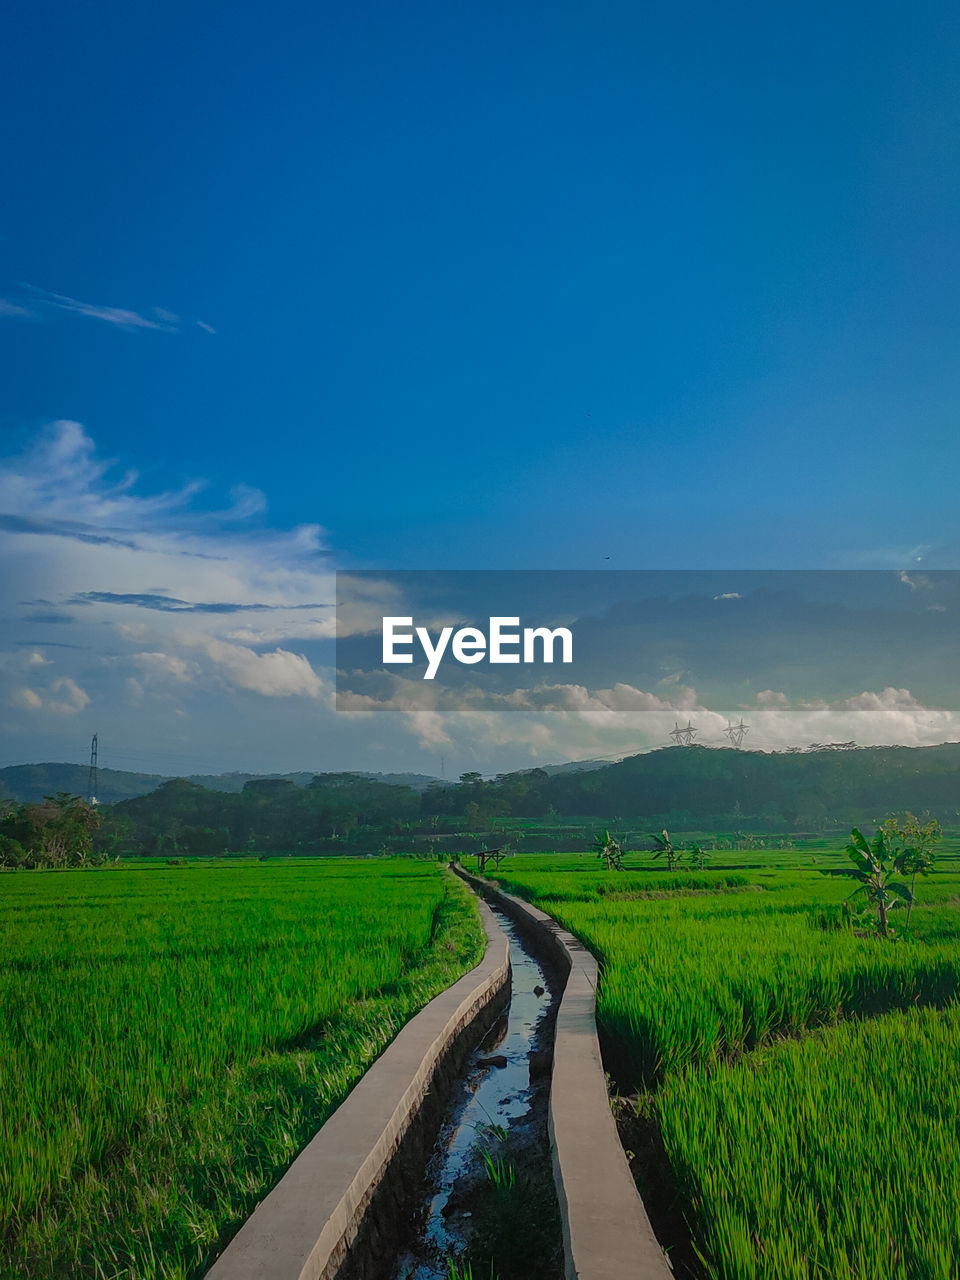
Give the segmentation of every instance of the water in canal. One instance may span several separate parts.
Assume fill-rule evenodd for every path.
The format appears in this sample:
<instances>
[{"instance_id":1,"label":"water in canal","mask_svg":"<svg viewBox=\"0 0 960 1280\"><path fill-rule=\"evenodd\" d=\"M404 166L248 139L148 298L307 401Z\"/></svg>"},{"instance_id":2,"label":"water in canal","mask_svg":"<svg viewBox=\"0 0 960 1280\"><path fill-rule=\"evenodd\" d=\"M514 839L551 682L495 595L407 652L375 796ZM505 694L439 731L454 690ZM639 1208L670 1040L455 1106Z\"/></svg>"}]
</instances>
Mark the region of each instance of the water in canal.
<instances>
[{"instance_id":1,"label":"water in canal","mask_svg":"<svg viewBox=\"0 0 960 1280\"><path fill-rule=\"evenodd\" d=\"M546 1105L549 1088L548 1066L538 1071L538 1059L550 1061L555 1005L559 998L560 982L533 956L510 918L495 906L491 906L509 940L513 987L507 1011L467 1061L426 1171L425 1194L418 1213L419 1233L393 1269L391 1280L448 1280L450 1259L461 1256L469 1242L472 1213L471 1187L483 1173L483 1152L495 1150L506 1129L511 1157L520 1146L533 1144L541 1157L546 1148ZM483 1059L505 1059L505 1065L483 1065ZM531 1072L531 1054L536 1055Z\"/></svg>"}]
</instances>

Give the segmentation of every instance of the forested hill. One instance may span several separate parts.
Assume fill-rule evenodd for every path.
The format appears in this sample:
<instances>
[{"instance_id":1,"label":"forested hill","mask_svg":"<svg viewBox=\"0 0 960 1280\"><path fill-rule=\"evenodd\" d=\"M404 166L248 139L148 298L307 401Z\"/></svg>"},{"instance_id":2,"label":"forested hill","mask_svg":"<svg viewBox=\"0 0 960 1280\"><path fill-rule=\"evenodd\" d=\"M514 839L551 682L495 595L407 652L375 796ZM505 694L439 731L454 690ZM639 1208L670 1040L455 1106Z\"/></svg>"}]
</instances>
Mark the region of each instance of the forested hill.
<instances>
[{"instance_id":1,"label":"forested hill","mask_svg":"<svg viewBox=\"0 0 960 1280\"><path fill-rule=\"evenodd\" d=\"M0 799L12 799L21 802L38 802L46 795L56 795L59 791L87 797L89 774L88 766L68 763L38 763L8 766L0 769ZM164 776L100 768L98 778L98 797L102 802L111 803L141 795L154 790L165 781Z\"/></svg>"},{"instance_id":2,"label":"forested hill","mask_svg":"<svg viewBox=\"0 0 960 1280\"><path fill-rule=\"evenodd\" d=\"M960 815L960 742L925 748L881 747L775 753L699 747L670 747L627 758L616 764L570 772L526 770L485 779L478 773L464 774L456 784L405 774L291 774L267 778L239 773L182 780L175 786L160 776L100 770L98 798L106 805L156 792L156 805L146 806L152 820L170 819L213 831L226 827L234 847L239 832L260 834L266 817L279 830L293 821L299 843L329 831L331 840L356 827L375 826L385 834L492 831L511 819L557 821L581 819L609 824L628 823L681 830L741 827L774 831L816 830L878 821L895 810L928 811L946 825L957 826ZM60 791L86 795L87 768L77 765L24 765L0 769L0 795L29 802Z\"/></svg>"},{"instance_id":3,"label":"forested hill","mask_svg":"<svg viewBox=\"0 0 960 1280\"><path fill-rule=\"evenodd\" d=\"M0 767L0 798L32 803L59 792L87 796L89 772L87 765L64 763L39 763ZM98 774L97 792L100 803L114 803L150 793L174 776L101 768ZM341 776L307 771L269 774L233 771L221 774L183 774L187 781L212 791L239 794L248 782L269 779L293 782L297 787L307 787L315 776ZM354 770L354 776L392 786L404 786L421 793L439 780L429 775L407 772L387 773ZM548 774L567 774L602 766L604 761L592 760L545 767Z\"/></svg>"},{"instance_id":4,"label":"forested hill","mask_svg":"<svg viewBox=\"0 0 960 1280\"><path fill-rule=\"evenodd\" d=\"M955 822L960 810L960 742L925 748L881 747L777 753L696 747L672 747L629 758L598 770L540 780L537 801L547 801L560 815L633 816L672 815L675 826L695 825L721 817L755 817L773 826L779 823L817 827L825 820L870 820L900 809L933 810L944 821Z\"/></svg>"},{"instance_id":5,"label":"forested hill","mask_svg":"<svg viewBox=\"0 0 960 1280\"><path fill-rule=\"evenodd\" d=\"M0 770L0 798L32 803L59 792L88 796L89 766L67 763L38 763L8 766ZM170 776L101 768L98 773L97 792L101 803L113 803L150 793L169 780ZM237 772L214 775L185 775L189 781L212 791L240 793L247 782L267 778L281 779L305 787L317 775L313 770L285 774L264 774ZM417 791L423 791L434 779L427 775L408 773L386 774L362 773L357 775L392 785L408 786Z\"/></svg>"}]
</instances>

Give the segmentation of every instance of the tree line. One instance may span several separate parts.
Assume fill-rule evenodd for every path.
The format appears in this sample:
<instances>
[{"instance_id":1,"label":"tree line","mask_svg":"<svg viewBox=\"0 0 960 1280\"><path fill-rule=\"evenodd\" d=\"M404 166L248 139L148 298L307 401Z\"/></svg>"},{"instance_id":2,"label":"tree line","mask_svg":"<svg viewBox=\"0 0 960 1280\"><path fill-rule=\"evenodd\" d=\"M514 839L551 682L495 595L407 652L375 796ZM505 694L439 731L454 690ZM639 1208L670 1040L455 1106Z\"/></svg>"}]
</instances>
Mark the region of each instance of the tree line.
<instances>
[{"instance_id":1,"label":"tree line","mask_svg":"<svg viewBox=\"0 0 960 1280\"><path fill-rule=\"evenodd\" d=\"M470 825L481 825L507 816L556 821L578 817L680 830L740 828L777 832L812 831L878 821L888 812L913 807L929 811L945 822L954 822L960 811L960 743L930 748L888 747L773 753L700 747L671 747L632 757L606 767L550 776L538 768L484 779L477 773L463 774L457 784L433 784L422 797L424 814L463 815Z\"/></svg>"},{"instance_id":2,"label":"tree line","mask_svg":"<svg viewBox=\"0 0 960 1280\"><path fill-rule=\"evenodd\" d=\"M0 803L0 866L27 869L65 867L77 867L102 863L107 856L103 849L95 847L95 835L100 826L100 814L94 806L77 796L62 792L35 803Z\"/></svg>"},{"instance_id":3,"label":"tree line","mask_svg":"<svg viewBox=\"0 0 960 1280\"><path fill-rule=\"evenodd\" d=\"M960 809L960 743L935 748L885 748L781 754L694 747L670 747L596 769L550 775L536 768L485 778L478 772L463 773L457 782L434 782L423 791L350 773L320 774L305 786L280 778L248 780L239 793L213 790L182 778L168 781L150 793L94 810L74 796L47 797L41 804L0 806L0 863L7 865L81 865L92 858L131 852L163 856L221 854L226 851L276 853L451 851L476 847L487 837L511 833L519 848L583 847L584 832L599 822L618 829L806 833L880 823L885 814L913 807L954 826Z\"/></svg>"}]
</instances>

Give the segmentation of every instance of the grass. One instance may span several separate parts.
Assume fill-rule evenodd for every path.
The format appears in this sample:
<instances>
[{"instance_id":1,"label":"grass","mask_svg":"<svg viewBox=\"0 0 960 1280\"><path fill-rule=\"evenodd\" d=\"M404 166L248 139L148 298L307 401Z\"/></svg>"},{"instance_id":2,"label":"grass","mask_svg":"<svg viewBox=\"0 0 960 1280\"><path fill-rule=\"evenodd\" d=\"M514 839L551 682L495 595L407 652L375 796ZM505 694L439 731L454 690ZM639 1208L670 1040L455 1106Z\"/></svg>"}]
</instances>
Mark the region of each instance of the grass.
<instances>
[{"instance_id":1,"label":"grass","mask_svg":"<svg viewBox=\"0 0 960 1280\"><path fill-rule=\"evenodd\" d=\"M960 1030L960 877L950 865L921 882L908 933L895 943L816 925L854 886L838 873L845 864L839 850L821 850L816 865L743 867L669 877L645 869L611 874L565 856L511 859L496 877L504 887L534 901L578 934L602 961L598 1016L619 1086L637 1094L637 1108L655 1124L672 1172L675 1197L700 1259L693 1272L718 1280L954 1280L960 1269Z\"/></svg>"},{"instance_id":2,"label":"grass","mask_svg":"<svg viewBox=\"0 0 960 1280\"><path fill-rule=\"evenodd\" d=\"M946 1010L925 1009L844 1024L805 1038L777 1044L719 1070L671 1077L660 1092L656 1105L663 1139L711 1276L753 1280L805 1280L813 1275L848 1280L954 1280L960 1255L960 1141L960 1009L955 1005Z\"/></svg>"},{"instance_id":3,"label":"grass","mask_svg":"<svg viewBox=\"0 0 960 1280\"><path fill-rule=\"evenodd\" d=\"M544 1277L556 1277L561 1269L558 1253L561 1230L549 1154L546 1146L513 1146L508 1133L494 1150L483 1152L484 1180L475 1189L470 1201L472 1218L466 1258L458 1260L463 1280L472 1275L479 1280L540 1280Z\"/></svg>"},{"instance_id":4,"label":"grass","mask_svg":"<svg viewBox=\"0 0 960 1280\"><path fill-rule=\"evenodd\" d=\"M322 862L0 875L0 1273L5 1277L183 1280L203 1274L220 1247L408 1018L476 961L483 951L483 931L468 891L435 865L411 861L369 863L326 860Z\"/></svg>"}]
</instances>

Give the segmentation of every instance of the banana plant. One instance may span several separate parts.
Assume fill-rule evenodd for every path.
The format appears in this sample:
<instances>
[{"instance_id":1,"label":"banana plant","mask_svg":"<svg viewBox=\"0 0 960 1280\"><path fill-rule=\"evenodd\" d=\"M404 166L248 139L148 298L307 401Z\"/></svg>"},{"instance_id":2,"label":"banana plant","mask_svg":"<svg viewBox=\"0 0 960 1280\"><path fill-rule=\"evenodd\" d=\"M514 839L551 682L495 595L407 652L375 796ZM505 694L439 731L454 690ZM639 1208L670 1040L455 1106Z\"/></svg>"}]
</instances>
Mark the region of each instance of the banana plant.
<instances>
[{"instance_id":1,"label":"banana plant","mask_svg":"<svg viewBox=\"0 0 960 1280\"><path fill-rule=\"evenodd\" d=\"M694 868L701 871L705 870L708 857L703 847L699 844L693 844L686 855L690 863Z\"/></svg>"},{"instance_id":2,"label":"banana plant","mask_svg":"<svg viewBox=\"0 0 960 1280\"><path fill-rule=\"evenodd\" d=\"M896 817L890 817L883 824L882 828L887 838L888 845L898 853L903 853L903 873L910 876L910 889L915 901L916 875L924 876L932 869L934 862L932 848L942 837L942 828L935 818L924 823L908 810L902 822ZM913 902L907 905L906 925L908 925Z\"/></svg>"},{"instance_id":3,"label":"banana plant","mask_svg":"<svg viewBox=\"0 0 960 1280\"><path fill-rule=\"evenodd\" d=\"M873 840L869 843L858 828L852 828L851 841L844 850L854 866L853 875L860 883L847 900L863 899L877 911L877 933L884 938L891 935L888 912L898 906L912 904L913 895L909 887L898 878L906 874L913 849L891 849L887 834L879 828Z\"/></svg>"},{"instance_id":4,"label":"banana plant","mask_svg":"<svg viewBox=\"0 0 960 1280\"><path fill-rule=\"evenodd\" d=\"M651 833L651 837L657 845L654 855L655 859L662 856L666 857L668 870L675 873L679 867L679 852L672 843L668 831L664 828L659 834Z\"/></svg>"},{"instance_id":5,"label":"banana plant","mask_svg":"<svg viewBox=\"0 0 960 1280\"><path fill-rule=\"evenodd\" d=\"M623 870L623 852L621 846L611 835L609 831L605 829L594 837L593 846L598 858L603 862L607 870Z\"/></svg>"}]
</instances>

